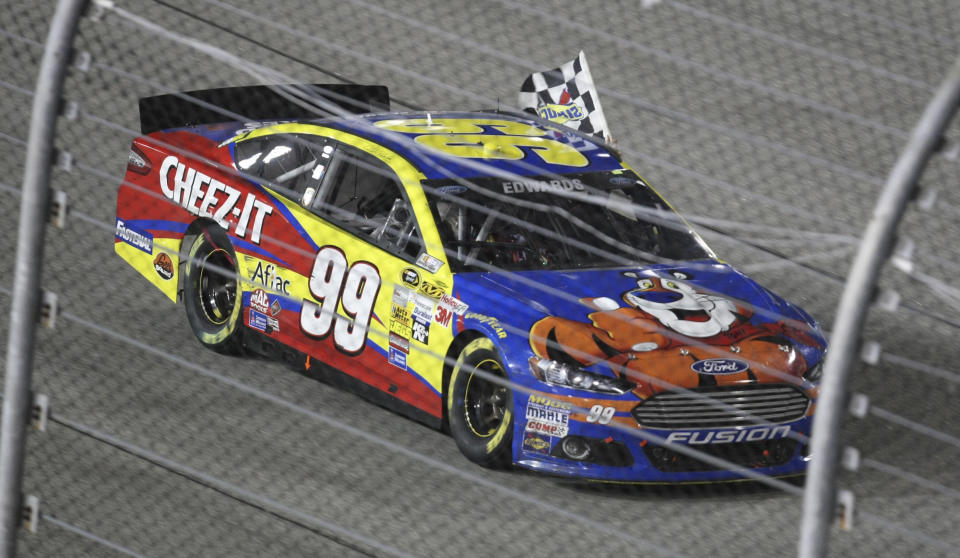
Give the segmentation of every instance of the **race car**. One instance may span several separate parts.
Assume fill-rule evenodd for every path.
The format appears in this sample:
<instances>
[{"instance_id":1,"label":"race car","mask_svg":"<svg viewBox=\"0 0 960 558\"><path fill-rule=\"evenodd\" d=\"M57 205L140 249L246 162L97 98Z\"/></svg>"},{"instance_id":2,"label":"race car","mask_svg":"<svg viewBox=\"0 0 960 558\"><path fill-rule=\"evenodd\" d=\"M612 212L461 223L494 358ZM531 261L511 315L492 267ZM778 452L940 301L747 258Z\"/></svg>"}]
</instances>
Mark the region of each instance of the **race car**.
<instances>
[{"instance_id":1,"label":"race car","mask_svg":"<svg viewBox=\"0 0 960 558\"><path fill-rule=\"evenodd\" d=\"M826 339L811 316L718 259L704 241L611 146L531 114L504 112L389 112L386 88L379 86L327 86L313 91L326 101L309 106L276 96L269 87L256 86L165 95L141 100L142 135L132 142L126 176L118 191L115 252L172 301L183 301L189 326L201 344L220 353L262 355L344 386L403 414L449 432L466 458L486 467L515 466L556 475L613 482L672 483L734 480L756 475L802 475ZM317 117L317 105L335 115Z\"/></svg>"}]
</instances>

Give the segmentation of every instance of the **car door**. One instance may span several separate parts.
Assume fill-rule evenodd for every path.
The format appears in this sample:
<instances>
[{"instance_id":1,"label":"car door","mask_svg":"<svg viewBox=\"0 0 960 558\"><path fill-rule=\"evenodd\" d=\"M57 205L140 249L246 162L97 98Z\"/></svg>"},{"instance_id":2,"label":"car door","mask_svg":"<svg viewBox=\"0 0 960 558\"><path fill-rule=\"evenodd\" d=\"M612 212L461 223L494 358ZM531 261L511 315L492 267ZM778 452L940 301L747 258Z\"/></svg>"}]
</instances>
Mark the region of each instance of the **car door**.
<instances>
[{"instance_id":1,"label":"car door","mask_svg":"<svg viewBox=\"0 0 960 558\"><path fill-rule=\"evenodd\" d=\"M310 267L297 270L302 278L297 293L301 304L297 331L280 331L280 340L364 383L435 418L441 417L442 350L452 339L451 332L432 321L437 301L452 282L429 211L418 185L422 176L404 159L363 138L315 126L287 125L287 130L299 132L264 135L237 143L236 161L241 169L272 180L272 189L282 196L291 216L314 243ZM257 165L247 163L257 157Z\"/></svg>"}]
</instances>

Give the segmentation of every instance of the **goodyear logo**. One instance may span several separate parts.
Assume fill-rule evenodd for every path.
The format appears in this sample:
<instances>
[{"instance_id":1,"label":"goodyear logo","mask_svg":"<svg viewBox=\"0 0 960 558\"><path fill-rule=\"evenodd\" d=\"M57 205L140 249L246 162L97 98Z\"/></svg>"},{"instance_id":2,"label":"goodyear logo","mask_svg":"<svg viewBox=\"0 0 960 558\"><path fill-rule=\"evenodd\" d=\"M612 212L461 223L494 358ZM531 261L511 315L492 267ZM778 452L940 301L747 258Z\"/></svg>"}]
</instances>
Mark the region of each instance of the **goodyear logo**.
<instances>
[{"instance_id":1,"label":"goodyear logo","mask_svg":"<svg viewBox=\"0 0 960 558\"><path fill-rule=\"evenodd\" d=\"M547 120L561 124L571 121L579 121L584 119L586 115L583 109L575 104L571 103L566 105L554 104L545 104L538 107L537 112L538 116Z\"/></svg>"}]
</instances>

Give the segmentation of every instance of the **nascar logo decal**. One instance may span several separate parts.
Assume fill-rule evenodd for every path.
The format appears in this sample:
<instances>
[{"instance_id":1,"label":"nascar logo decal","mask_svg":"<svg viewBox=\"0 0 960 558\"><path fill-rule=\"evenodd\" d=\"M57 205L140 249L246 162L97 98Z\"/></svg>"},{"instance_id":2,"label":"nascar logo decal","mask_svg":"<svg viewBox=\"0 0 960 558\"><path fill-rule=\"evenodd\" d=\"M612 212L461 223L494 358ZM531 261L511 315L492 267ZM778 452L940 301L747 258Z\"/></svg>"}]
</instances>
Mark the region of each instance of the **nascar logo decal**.
<instances>
[{"instance_id":1,"label":"nascar logo decal","mask_svg":"<svg viewBox=\"0 0 960 558\"><path fill-rule=\"evenodd\" d=\"M714 358L695 362L690 366L692 370L701 374L714 375L722 375L733 374L745 371L749 368L749 363L736 359Z\"/></svg>"},{"instance_id":2,"label":"nascar logo decal","mask_svg":"<svg viewBox=\"0 0 960 558\"><path fill-rule=\"evenodd\" d=\"M232 215L236 220L234 234L240 238L247 238L255 244L259 244L265 217L273 212L273 207L257 198L253 193L247 193L242 205L238 205L241 195L240 191L180 162L176 156L170 155L161 164L159 178L161 190L165 197L178 204L192 214L212 218L223 228L229 230L228 215ZM226 198L217 198L218 191L224 193ZM173 174L172 185L170 179L171 172Z\"/></svg>"}]
</instances>

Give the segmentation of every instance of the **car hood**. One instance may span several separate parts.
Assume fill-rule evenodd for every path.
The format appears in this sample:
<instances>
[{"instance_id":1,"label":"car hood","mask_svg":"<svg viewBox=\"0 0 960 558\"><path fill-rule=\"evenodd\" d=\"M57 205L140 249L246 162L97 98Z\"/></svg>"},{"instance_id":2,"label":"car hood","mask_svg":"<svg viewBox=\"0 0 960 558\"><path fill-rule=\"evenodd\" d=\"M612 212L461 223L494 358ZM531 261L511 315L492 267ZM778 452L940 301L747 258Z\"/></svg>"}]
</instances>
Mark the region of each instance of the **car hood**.
<instances>
[{"instance_id":1,"label":"car hood","mask_svg":"<svg viewBox=\"0 0 960 558\"><path fill-rule=\"evenodd\" d=\"M590 355L576 358L583 367L611 360L658 359L658 364L666 355L689 354L687 347L722 346L724 351L763 352L757 358L797 376L821 360L825 343L822 333L809 315L730 266L710 260L630 268L590 270L462 273L455 276L454 291L469 307L459 327L488 330L492 320L498 322L495 331L506 350L555 359L557 353L566 358L571 354ZM555 341L553 350L536 340L545 338ZM702 354L694 360L711 360L711 354ZM737 355L723 354L726 360L736 360ZM717 360L717 367L735 365ZM557 344L570 351L555 351Z\"/></svg>"}]
</instances>

